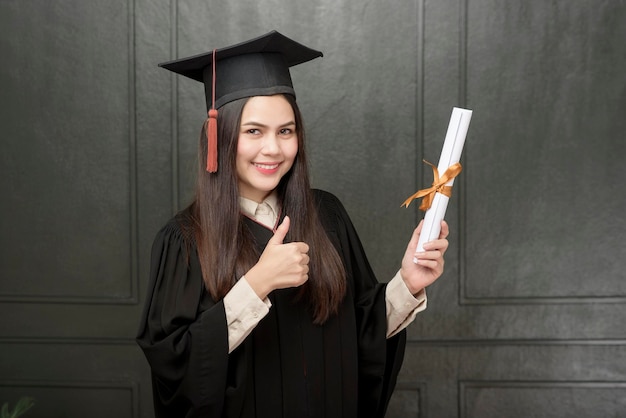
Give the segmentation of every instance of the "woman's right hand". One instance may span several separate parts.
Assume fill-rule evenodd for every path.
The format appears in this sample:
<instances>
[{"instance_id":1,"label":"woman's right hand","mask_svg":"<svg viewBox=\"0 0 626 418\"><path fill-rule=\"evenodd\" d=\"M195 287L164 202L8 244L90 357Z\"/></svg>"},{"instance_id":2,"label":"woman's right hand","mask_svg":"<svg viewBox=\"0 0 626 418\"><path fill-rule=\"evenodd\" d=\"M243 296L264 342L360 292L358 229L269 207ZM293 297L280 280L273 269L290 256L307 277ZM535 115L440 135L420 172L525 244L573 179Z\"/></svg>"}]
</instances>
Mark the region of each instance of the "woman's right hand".
<instances>
[{"instance_id":1,"label":"woman's right hand","mask_svg":"<svg viewBox=\"0 0 626 418\"><path fill-rule=\"evenodd\" d=\"M294 242L283 244L284 239L289 229L290 223L290 218L286 216L275 232L273 237L269 241L258 262L244 276L251 287L261 299L265 299L270 292L276 289L302 286L308 279L309 247L305 242Z\"/></svg>"}]
</instances>

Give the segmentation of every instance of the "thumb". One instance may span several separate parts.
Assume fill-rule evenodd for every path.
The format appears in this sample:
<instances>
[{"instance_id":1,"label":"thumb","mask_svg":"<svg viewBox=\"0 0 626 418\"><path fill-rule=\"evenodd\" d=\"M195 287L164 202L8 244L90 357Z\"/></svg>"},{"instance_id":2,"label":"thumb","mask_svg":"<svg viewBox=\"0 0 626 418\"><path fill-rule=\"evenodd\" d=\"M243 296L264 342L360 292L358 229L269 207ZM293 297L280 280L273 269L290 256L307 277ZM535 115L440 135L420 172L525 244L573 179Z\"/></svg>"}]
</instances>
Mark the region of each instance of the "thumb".
<instances>
[{"instance_id":1,"label":"thumb","mask_svg":"<svg viewBox=\"0 0 626 418\"><path fill-rule=\"evenodd\" d=\"M290 218L286 215L282 222L278 227L275 232L272 238L268 242L268 244L278 245L283 244L283 241L289 230L290 224Z\"/></svg>"},{"instance_id":2,"label":"thumb","mask_svg":"<svg viewBox=\"0 0 626 418\"><path fill-rule=\"evenodd\" d=\"M417 246L423 227L424 223L424 220L422 219L414 231L411 238L410 243L411 244L415 247Z\"/></svg>"}]
</instances>

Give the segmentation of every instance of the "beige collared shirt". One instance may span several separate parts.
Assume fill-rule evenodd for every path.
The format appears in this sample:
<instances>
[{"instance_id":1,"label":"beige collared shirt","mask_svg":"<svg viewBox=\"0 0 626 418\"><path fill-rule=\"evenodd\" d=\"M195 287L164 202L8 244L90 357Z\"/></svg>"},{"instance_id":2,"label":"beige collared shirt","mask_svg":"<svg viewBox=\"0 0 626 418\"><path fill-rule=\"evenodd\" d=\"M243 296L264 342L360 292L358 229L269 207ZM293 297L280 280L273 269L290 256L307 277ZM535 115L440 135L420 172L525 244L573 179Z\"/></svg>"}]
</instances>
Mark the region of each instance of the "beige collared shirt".
<instances>
[{"instance_id":1,"label":"beige collared shirt","mask_svg":"<svg viewBox=\"0 0 626 418\"><path fill-rule=\"evenodd\" d=\"M229 344L229 353L239 346L268 312L272 305L268 298L261 300L252 289L243 276L233 287L223 299L228 326ZM427 301L425 289L423 289L414 297L407 288L398 271L394 277L390 280L386 288L387 334L388 338L396 334L409 325L415 318L418 313L426 309ZM260 203L241 197L239 199L242 213L274 231L279 215L277 195L273 192L267 199Z\"/></svg>"},{"instance_id":2,"label":"beige collared shirt","mask_svg":"<svg viewBox=\"0 0 626 418\"><path fill-rule=\"evenodd\" d=\"M276 192L272 192L263 202L259 203L256 202L247 198L239 197L239 201L242 213L247 216L253 219L259 223L273 230L275 229L279 214L278 204L278 200Z\"/></svg>"}]
</instances>

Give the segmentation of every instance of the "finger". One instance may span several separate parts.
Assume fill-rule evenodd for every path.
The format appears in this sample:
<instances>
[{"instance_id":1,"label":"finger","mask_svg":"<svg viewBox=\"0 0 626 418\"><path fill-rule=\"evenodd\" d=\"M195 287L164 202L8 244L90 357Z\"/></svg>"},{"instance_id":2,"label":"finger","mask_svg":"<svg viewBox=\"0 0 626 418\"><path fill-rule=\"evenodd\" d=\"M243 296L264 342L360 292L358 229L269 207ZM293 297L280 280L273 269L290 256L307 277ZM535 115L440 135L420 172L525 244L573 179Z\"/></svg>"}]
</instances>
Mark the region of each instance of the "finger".
<instances>
[{"instance_id":1,"label":"finger","mask_svg":"<svg viewBox=\"0 0 626 418\"><path fill-rule=\"evenodd\" d=\"M439 275L443 272L443 262L438 259L418 258L416 264L433 271L435 273Z\"/></svg>"},{"instance_id":2,"label":"finger","mask_svg":"<svg viewBox=\"0 0 626 418\"><path fill-rule=\"evenodd\" d=\"M292 242L294 243L290 243L295 246L297 251L302 254L307 254L309 250L309 247L306 243L302 242Z\"/></svg>"},{"instance_id":3,"label":"finger","mask_svg":"<svg viewBox=\"0 0 626 418\"><path fill-rule=\"evenodd\" d=\"M277 245L283 244L284 239L289 231L290 223L290 218L286 215L282 222L278 227L275 232L272 238L268 242L268 244Z\"/></svg>"},{"instance_id":4,"label":"finger","mask_svg":"<svg viewBox=\"0 0 626 418\"><path fill-rule=\"evenodd\" d=\"M447 239L443 238L444 239L439 239L424 243L423 247L425 251L439 251L443 255L447 249L449 245L449 243Z\"/></svg>"},{"instance_id":5,"label":"finger","mask_svg":"<svg viewBox=\"0 0 626 418\"><path fill-rule=\"evenodd\" d=\"M416 231L419 235L420 234L423 227L424 221L424 219L422 219L419 223L417 227L416 226Z\"/></svg>"},{"instance_id":6,"label":"finger","mask_svg":"<svg viewBox=\"0 0 626 418\"><path fill-rule=\"evenodd\" d=\"M442 250L438 248L433 248L435 249L429 249L415 253L415 257L418 259L423 260L436 260L442 258L443 258L443 252Z\"/></svg>"},{"instance_id":7,"label":"finger","mask_svg":"<svg viewBox=\"0 0 626 418\"><path fill-rule=\"evenodd\" d=\"M441 225L441 229L439 237L441 239L446 239L449 234L449 227L447 223L447 222L442 220Z\"/></svg>"},{"instance_id":8,"label":"finger","mask_svg":"<svg viewBox=\"0 0 626 418\"><path fill-rule=\"evenodd\" d=\"M421 232L424 221L422 220L414 230L408 245L410 249L411 248L415 249L417 246Z\"/></svg>"}]
</instances>

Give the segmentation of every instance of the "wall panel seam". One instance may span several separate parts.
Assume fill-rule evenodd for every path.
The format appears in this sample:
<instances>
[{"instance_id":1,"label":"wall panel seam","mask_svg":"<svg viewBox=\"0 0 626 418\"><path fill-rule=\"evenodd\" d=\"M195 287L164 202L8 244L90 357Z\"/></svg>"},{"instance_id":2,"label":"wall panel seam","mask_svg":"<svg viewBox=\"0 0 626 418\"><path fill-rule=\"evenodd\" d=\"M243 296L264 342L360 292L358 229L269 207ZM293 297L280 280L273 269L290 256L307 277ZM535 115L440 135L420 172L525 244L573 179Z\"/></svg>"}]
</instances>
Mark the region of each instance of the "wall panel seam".
<instances>
[{"instance_id":1,"label":"wall panel seam","mask_svg":"<svg viewBox=\"0 0 626 418\"><path fill-rule=\"evenodd\" d=\"M417 20L416 49L417 53L416 60L416 89L415 93L416 101L416 127L415 138L417 155L424 155L425 149L424 121L425 117L424 105L425 101L425 4L424 0L416 0L416 22ZM424 165L416 161L414 165L415 167L415 177L417 186L423 184L424 174ZM415 214L415 225L420 222L422 216L416 204L413 209Z\"/></svg>"},{"instance_id":2,"label":"wall panel seam","mask_svg":"<svg viewBox=\"0 0 626 418\"><path fill-rule=\"evenodd\" d=\"M116 345L123 346L130 345L134 347L136 346L136 341L134 337L125 338L87 337L75 338L77 337L32 337L0 337L0 344L33 345L94 345L98 346L103 345Z\"/></svg>"},{"instance_id":3,"label":"wall panel seam","mask_svg":"<svg viewBox=\"0 0 626 418\"><path fill-rule=\"evenodd\" d=\"M171 209L172 215L178 211L180 196L179 161L178 124L179 107L178 86L178 77L173 71L170 75L171 89L171 119L170 123L171 129L170 135L171 147L171 186L172 190L171 201ZM178 0L171 0L170 5L170 59L178 59Z\"/></svg>"},{"instance_id":4,"label":"wall panel seam","mask_svg":"<svg viewBox=\"0 0 626 418\"><path fill-rule=\"evenodd\" d=\"M571 346L626 346L626 339L576 339L571 339L426 339L420 340L412 339L407 341L407 348L415 348L418 346L440 347L438 346L465 346L469 347L482 346L518 346L522 345L527 346L531 345L548 346L562 345Z\"/></svg>"},{"instance_id":5,"label":"wall panel seam","mask_svg":"<svg viewBox=\"0 0 626 418\"><path fill-rule=\"evenodd\" d=\"M126 299L128 303L139 304L139 298L138 292L139 288L139 275L138 268L139 264L138 217L138 160L136 114L137 109L136 94L136 60L137 62L136 51L135 14L135 0L128 0L129 16L128 15L129 32L129 110L129 117L130 163L130 212L130 236L131 240L130 245L131 252L130 256L131 264L131 273L130 271L131 282L130 297Z\"/></svg>"}]
</instances>

